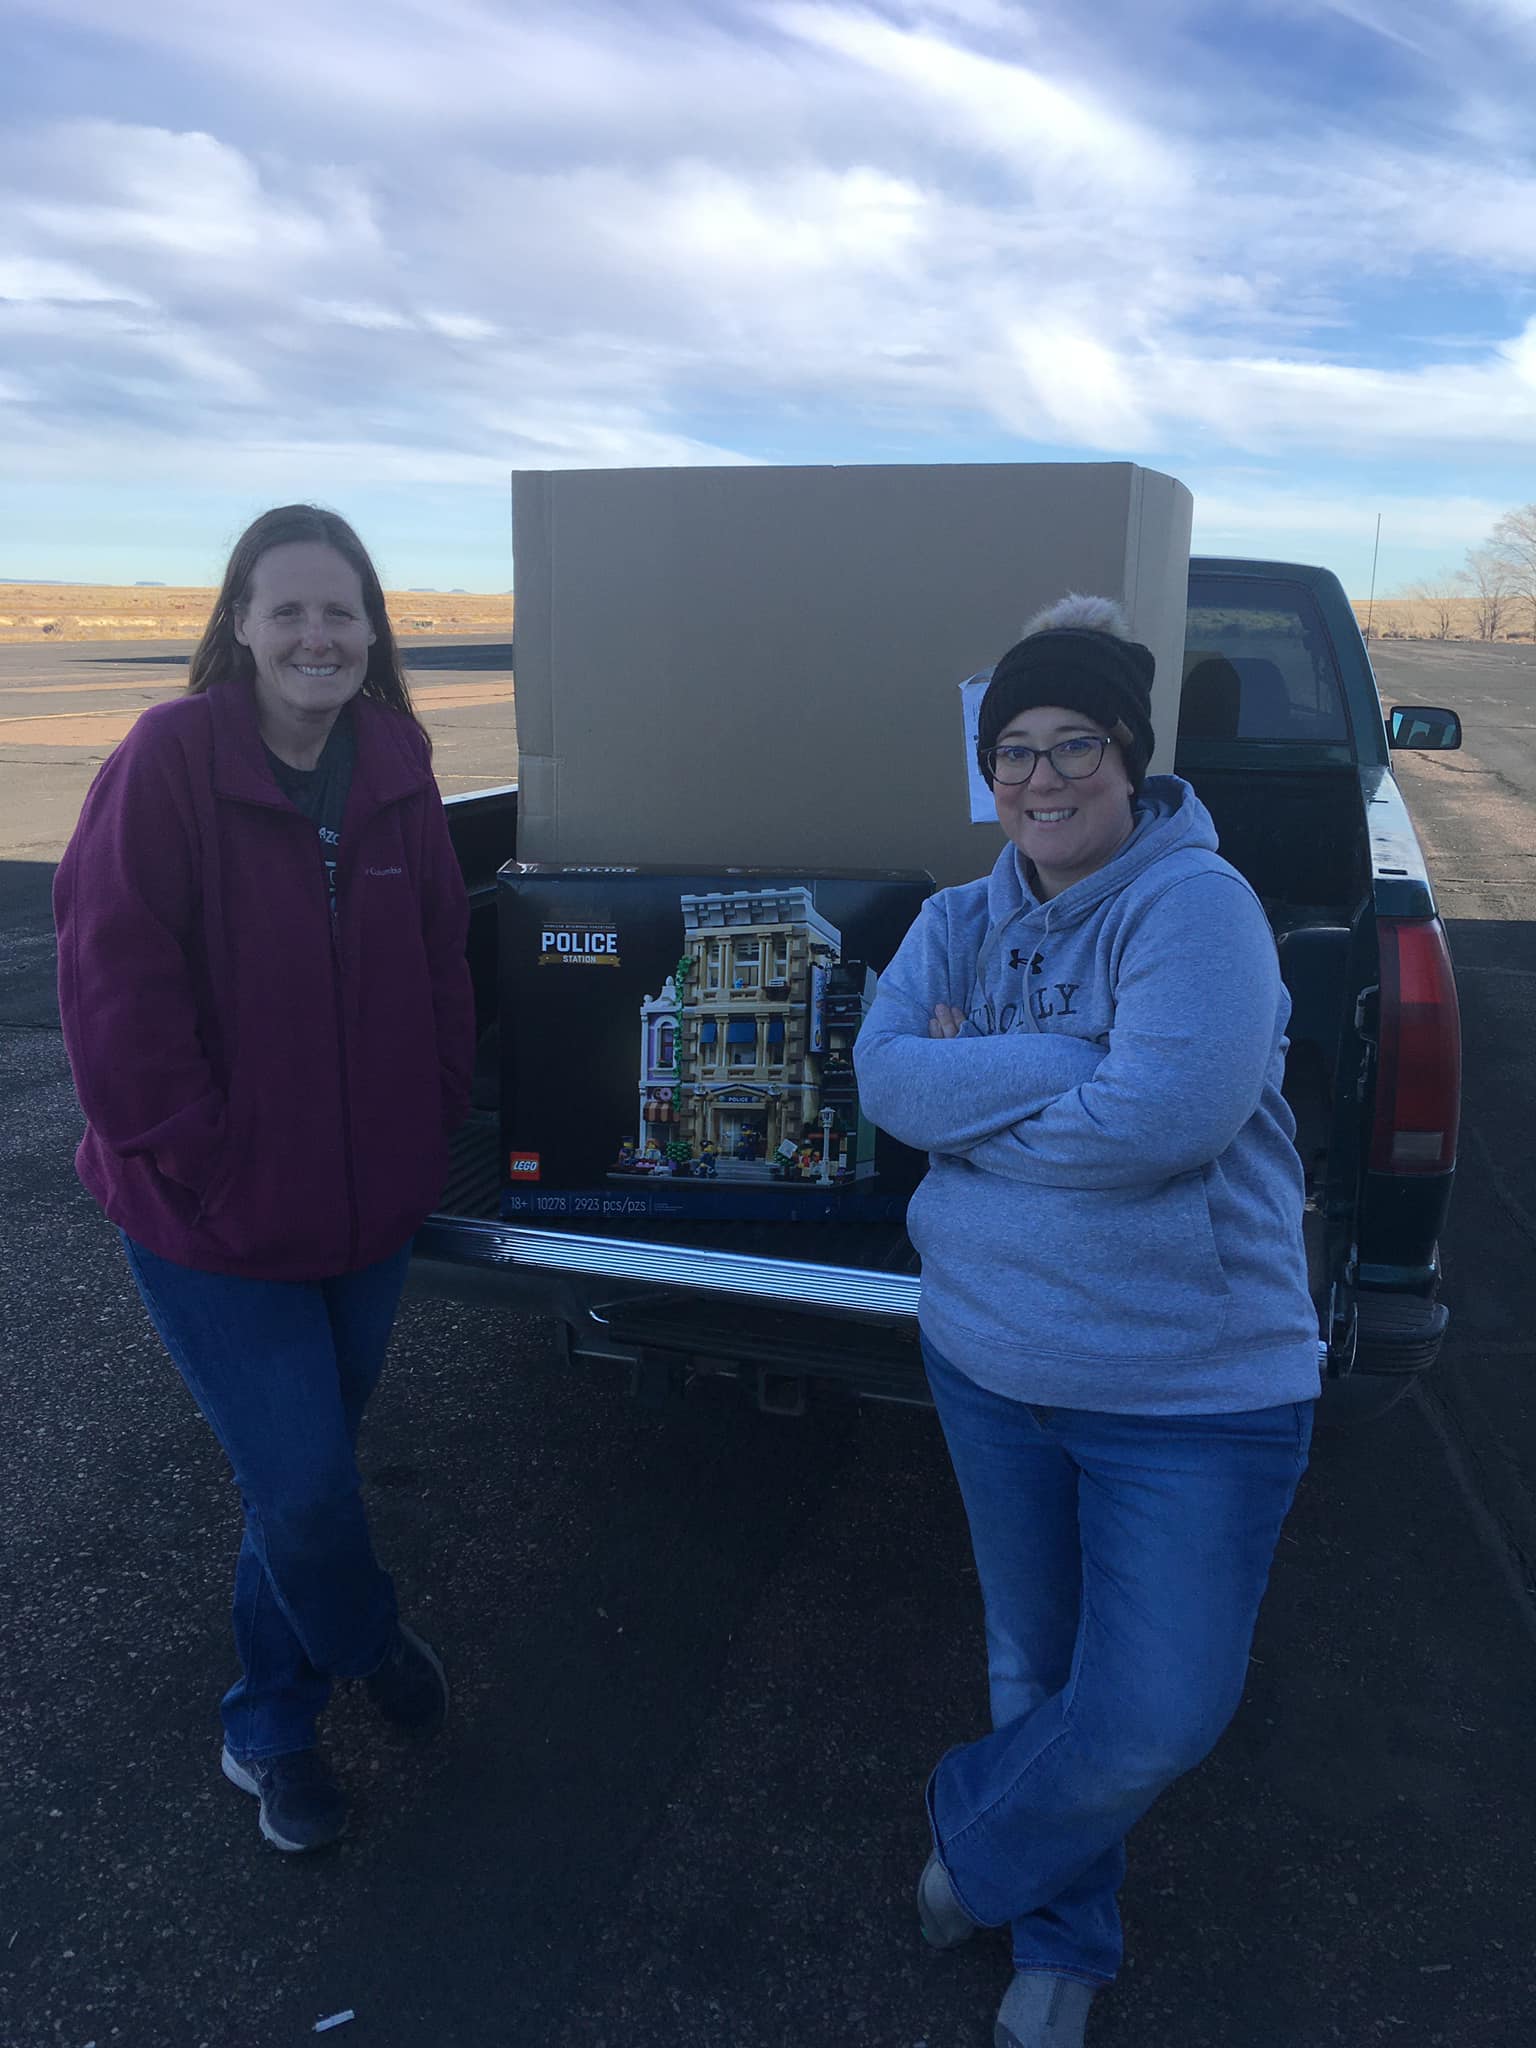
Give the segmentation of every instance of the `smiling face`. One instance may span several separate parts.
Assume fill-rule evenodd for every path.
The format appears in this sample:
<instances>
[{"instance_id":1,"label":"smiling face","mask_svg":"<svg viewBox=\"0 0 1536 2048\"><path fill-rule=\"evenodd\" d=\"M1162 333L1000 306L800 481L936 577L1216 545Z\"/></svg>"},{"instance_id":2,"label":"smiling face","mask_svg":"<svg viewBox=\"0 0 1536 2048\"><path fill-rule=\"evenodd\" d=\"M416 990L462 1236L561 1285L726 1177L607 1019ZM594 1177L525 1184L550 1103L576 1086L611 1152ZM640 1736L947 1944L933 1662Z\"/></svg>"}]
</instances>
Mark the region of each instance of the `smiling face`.
<instances>
[{"instance_id":1,"label":"smiling face","mask_svg":"<svg viewBox=\"0 0 1536 2048\"><path fill-rule=\"evenodd\" d=\"M254 664L258 719L264 738L280 755L322 744L342 707L362 688L374 634L369 625L360 577L343 555L319 542L294 542L273 546L259 557L234 625L235 639L250 650Z\"/></svg>"},{"instance_id":2,"label":"smiling face","mask_svg":"<svg viewBox=\"0 0 1536 2048\"><path fill-rule=\"evenodd\" d=\"M999 734L997 744L1028 746L1041 753L1028 784L993 784L998 817L1007 836L1035 869L1042 897L1051 898L1107 863L1133 830L1132 789L1118 742L1107 746L1098 770L1087 779L1069 780L1058 773L1045 751L1066 738L1103 734L1106 727L1088 720L1079 712L1057 706L1035 706L1017 715Z\"/></svg>"}]
</instances>

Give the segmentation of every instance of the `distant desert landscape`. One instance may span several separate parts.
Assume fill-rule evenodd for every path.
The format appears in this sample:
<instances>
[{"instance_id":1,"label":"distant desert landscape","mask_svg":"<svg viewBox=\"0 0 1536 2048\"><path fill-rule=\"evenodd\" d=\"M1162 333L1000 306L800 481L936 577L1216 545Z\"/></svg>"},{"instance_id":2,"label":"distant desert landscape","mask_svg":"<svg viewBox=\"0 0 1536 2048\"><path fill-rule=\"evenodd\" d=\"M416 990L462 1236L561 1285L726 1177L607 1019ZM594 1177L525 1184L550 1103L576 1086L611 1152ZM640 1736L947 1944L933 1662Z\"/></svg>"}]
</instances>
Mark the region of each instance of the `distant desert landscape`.
<instances>
[{"instance_id":1,"label":"distant desert landscape","mask_svg":"<svg viewBox=\"0 0 1536 2048\"><path fill-rule=\"evenodd\" d=\"M0 645L198 639L216 594L207 588L0 583ZM498 634L512 638L513 594L396 591L385 593L390 617L397 637ZM1375 637L1478 639L1477 607L1473 598L1448 599L1444 606L1423 599L1377 596L1372 609L1364 599L1351 600L1363 628L1370 613ZM1530 639L1526 606L1510 605L1497 638Z\"/></svg>"},{"instance_id":2,"label":"distant desert landscape","mask_svg":"<svg viewBox=\"0 0 1536 2048\"><path fill-rule=\"evenodd\" d=\"M1385 638L1479 640L1478 602L1472 598L1447 598L1443 604L1428 600L1377 595L1372 608L1363 600L1351 600L1362 629L1371 615L1372 637ZM1496 640L1530 640L1531 612L1526 603L1511 600L1506 603ZM1442 617L1447 630L1442 631Z\"/></svg>"},{"instance_id":3,"label":"distant desert landscape","mask_svg":"<svg viewBox=\"0 0 1536 2048\"><path fill-rule=\"evenodd\" d=\"M207 588L0 583L0 644L17 645L53 641L58 643L198 639L217 593ZM512 633L512 594L409 592L386 592L389 615L397 637Z\"/></svg>"}]
</instances>

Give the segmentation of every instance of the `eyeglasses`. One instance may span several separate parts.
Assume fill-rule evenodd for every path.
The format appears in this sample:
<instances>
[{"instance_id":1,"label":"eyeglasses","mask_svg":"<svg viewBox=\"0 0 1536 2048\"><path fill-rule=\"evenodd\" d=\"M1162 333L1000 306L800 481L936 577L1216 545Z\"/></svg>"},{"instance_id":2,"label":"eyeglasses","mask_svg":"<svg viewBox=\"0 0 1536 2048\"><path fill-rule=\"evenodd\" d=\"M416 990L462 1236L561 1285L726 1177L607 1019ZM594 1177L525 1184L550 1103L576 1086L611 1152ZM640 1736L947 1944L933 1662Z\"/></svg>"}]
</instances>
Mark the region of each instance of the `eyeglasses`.
<instances>
[{"instance_id":1,"label":"eyeglasses","mask_svg":"<svg viewBox=\"0 0 1536 2048\"><path fill-rule=\"evenodd\" d=\"M995 783L1010 786L1028 784L1042 755L1050 760L1053 770L1065 780L1084 780L1095 774L1101 766L1106 748L1113 743L1113 736L1080 735L1066 739L1045 750L1009 743L984 750L980 758Z\"/></svg>"}]
</instances>

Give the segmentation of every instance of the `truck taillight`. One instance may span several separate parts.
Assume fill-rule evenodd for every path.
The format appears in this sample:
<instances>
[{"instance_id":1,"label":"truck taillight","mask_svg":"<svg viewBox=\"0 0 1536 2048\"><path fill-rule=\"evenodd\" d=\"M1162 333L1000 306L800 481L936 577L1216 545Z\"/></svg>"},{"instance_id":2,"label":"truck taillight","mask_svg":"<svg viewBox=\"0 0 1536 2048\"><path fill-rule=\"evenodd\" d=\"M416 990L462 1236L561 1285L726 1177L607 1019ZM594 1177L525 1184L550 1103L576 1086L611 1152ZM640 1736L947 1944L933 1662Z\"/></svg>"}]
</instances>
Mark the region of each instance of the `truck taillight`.
<instances>
[{"instance_id":1,"label":"truck taillight","mask_svg":"<svg viewBox=\"0 0 1536 2048\"><path fill-rule=\"evenodd\" d=\"M1447 1172L1455 1163L1459 1114L1461 1049L1458 1000L1448 947L1440 920L1379 920L1380 970L1378 1062L1370 1170L1399 1176Z\"/></svg>"}]
</instances>

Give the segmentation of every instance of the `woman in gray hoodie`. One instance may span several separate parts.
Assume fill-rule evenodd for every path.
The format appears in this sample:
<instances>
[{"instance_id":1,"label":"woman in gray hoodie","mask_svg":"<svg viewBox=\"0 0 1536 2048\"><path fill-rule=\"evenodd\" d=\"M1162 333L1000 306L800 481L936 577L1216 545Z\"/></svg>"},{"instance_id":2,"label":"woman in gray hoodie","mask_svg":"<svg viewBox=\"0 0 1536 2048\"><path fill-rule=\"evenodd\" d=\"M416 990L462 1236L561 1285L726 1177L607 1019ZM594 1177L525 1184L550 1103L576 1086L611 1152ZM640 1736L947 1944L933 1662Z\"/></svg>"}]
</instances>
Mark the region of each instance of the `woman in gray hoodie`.
<instances>
[{"instance_id":1,"label":"woman in gray hoodie","mask_svg":"<svg viewBox=\"0 0 1536 2048\"><path fill-rule=\"evenodd\" d=\"M1123 1954L1118 1906L1126 1832L1170 1783L1206 1756L1236 1710L1277 1536L1307 1459L1320 1351L1302 1244L1303 1177L1282 1085L1288 1003L1267 918L1247 882L1219 855L1211 817L1182 779L1148 776L1152 658L1108 599L1070 598L1039 617L996 666L979 717L978 754L1008 840L989 877L933 896L892 962L855 1049L861 1097L873 1120L932 1159L907 1221L922 1262L921 1330L928 1377L966 1506L985 1606L993 1732L944 1755L927 1788L933 1846L917 1895L924 1936L947 1948L984 1925L1011 1924L1015 1973L997 2020L997 2048L1078 2048L1094 1992L1114 1978Z\"/></svg>"}]
</instances>

